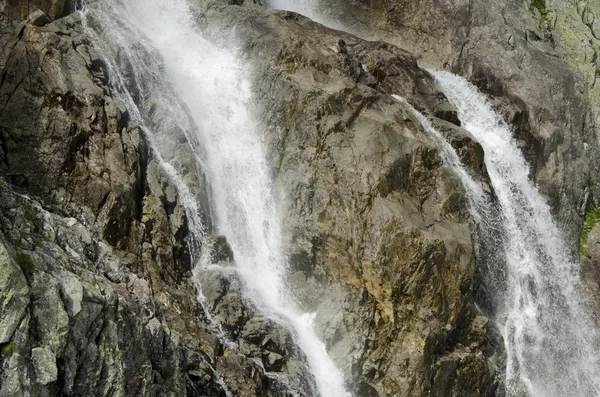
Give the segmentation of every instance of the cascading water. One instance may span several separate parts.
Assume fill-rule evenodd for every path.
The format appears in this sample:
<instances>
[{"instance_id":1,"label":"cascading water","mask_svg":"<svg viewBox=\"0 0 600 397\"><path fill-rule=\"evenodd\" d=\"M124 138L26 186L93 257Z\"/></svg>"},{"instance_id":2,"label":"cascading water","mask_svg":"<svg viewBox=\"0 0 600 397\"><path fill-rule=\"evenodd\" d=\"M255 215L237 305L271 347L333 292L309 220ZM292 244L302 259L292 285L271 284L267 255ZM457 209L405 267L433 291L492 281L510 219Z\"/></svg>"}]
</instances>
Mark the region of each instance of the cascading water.
<instances>
[{"instance_id":1,"label":"cascading water","mask_svg":"<svg viewBox=\"0 0 600 397\"><path fill-rule=\"evenodd\" d=\"M456 170L467 190L473 210L478 214L482 223L482 247L478 263L489 308L503 334L507 356L506 369L506 391L509 396L527 395L536 397L583 396L600 395L600 353L596 328L580 295L582 288L575 262L571 259L549 209L529 179L527 165L508 128L494 112L484 96L465 80L451 73L432 71L431 72L450 100L457 105L463 126L479 141L485 152L486 166L499 203L494 203L486 197L460 164L455 152L423 115L407 104L426 130L442 142L445 162ZM322 12L318 1L284 0L268 0L267 6L299 12L327 25L331 19ZM402 97L394 97L405 103Z\"/></svg>"},{"instance_id":2,"label":"cascading water","mask_svg":"<svg viewBox=\"0 0 600 397\"><path fill-rule=\"evenodd\" d=\"M349 27L339 21L336 17L337 11L331 9L321 0L263 0L263 4L265 7L295 12L312 19L312 20L330 28L353 33Z\"/></svg>"},{"instance_id":3,"label":"cascading water","mask_svg":"<svg viewBox=\"0 0 600 397\"><path fill-rule=\"evenodd\" d=\"M600 395L600 358L596 328L581 297L582 287L576 263L570 258L563 239L553 220L550 209L529 179L529 169L506 124L498 117L485 97L463 78L447 72L429 70L449 99L457 106L460 119L464 127L477 139L484 149L486 166L499 203L502 226L502 254L504 258L506 280L487 279L488 291L498 295L494 301L502 306L495 308L495 320L503 334L507 356L506 391L509 396L529 395L538 397L591 396Z\"/></svg>"},{"instance_id":4,"label":"cascading water","mask_svg":"<svg viewBox=\"0 0 600 397\"><path fill-rule=\"evenodd\" d=\"M249 75L238 60L235 51L216 46L207 40L198 32L185 0L166 2L159 0L112 0L95 14L96 22L109 40L129 41L122 48L148 45L160 54L160 67L157 61L137 57L134 51L118 51L120 56L128 56L132 65L132 75L136 80L151 79L168 79L174 88L174 92L187 109L177 105L178 101L168 97L161 99L159 104L172 112L168 122L179 125L191 142L197 142L199 147L195 149L206 173L212 197L213 215L217 232L226 236L234 252L237 270L245 284L247 294L267 315L286 325L295 332L298 344L306 355L320 393L324 397L347 397L342 376L328 356L325 346L313 332L312 315L297 311L286 285L286 262L281 243L281 230L261 138L261 127L250 112L251 95ZM133 36L111 35L110 30L125 27ZM208 266L208 256L204 255L198 266ZM180 179L180 194L187 189ZM188 113L192 119L194 125L190 125Z\"/></svg>"},{"instance_id":5,"label":"cascading water","mask_svg":"<svg viewBox=\"0 0 600 397\"><path fill-rule=\"evenodd\" d=\"M462 164L454 148L446 141L444 137L433 125L430 120L417 110L404 98L397 95L392 95L392 97L405 105L413 113L424 129L436 139L442 146L442 160L456 172L467 191L470 202L475 211L486 208L486 196L480 184L475 181L469 174Z\"/></svg>"}]
</instances>

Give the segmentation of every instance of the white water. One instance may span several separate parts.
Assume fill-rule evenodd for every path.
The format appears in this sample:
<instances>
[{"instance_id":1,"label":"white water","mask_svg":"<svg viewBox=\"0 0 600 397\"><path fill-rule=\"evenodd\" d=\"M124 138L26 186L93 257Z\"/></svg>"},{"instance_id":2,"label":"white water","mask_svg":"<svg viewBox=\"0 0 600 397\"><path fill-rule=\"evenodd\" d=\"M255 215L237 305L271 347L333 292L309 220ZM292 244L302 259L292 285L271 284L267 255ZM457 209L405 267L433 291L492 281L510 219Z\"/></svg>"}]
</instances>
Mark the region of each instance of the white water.
<instances>
[{"instance_id":1,"label":"white water","mask_svg":"<svg viewBox=\"0 0 600 397\"><path fill-rule=\"evenodd\" d=\"M493 286L496 297L495 319L504 336L507 353L506 387L508 396L528 395L537 397L586 396L600 395L599 358L596 330L578 293L581 287L576 264L568 255L564 242L552 218L549 208L529 180L527 166L508 129L493 111L487 100L462 78L445 72L431 71L446 94L458 107L461 121L482 145L486 153L486 165L501 207L502 241L500 253L506 266L505 278ZM341 375L327 355L325 347L314 334L311 315L299 313L294 307L285 284L285 264L279 240L280 227L260 140L260 126L249 112L248 104L252 99L245 70L238 62L235 54L216 47L201 37L194 28L185 3L132 0L126 4L125 13L138 28L144 32L165 60L167 74L192 114L207 156L205 163L211 184L218 231L227 236L235 252L238 269L255 301L274 317L282 319L296 331L299 344L307 355L322 396L346 396ZM480 188L463 169L456 154L426 118L410 107L425 129L443 142L444 162L456 169L470 194L472 204L479 213L485 213L486 201L481 199ZM315 1L268 0L268 6L299 12L327 25Z\"/></svg>"},{"instance_id":2,"label":"white water","mask_svg":"<svg viewBox=\"0 0 600 397\"><path fill-rule=\"evenodd\" d=\"M262 2L265 7L295 12L307 17L316 22L333 29L353 33L351 29L336 18L336 12L325 4L322 0L262 0Z\"/></svg>"},{"instance_id":3,"label":"white water","mask_svg":"<svg viewBox=\"0 0 600 397\"><path fill-rule=\"evenodd\" d=\"M463 125L480 143L484 149L487 169L499 202L503 227L503 252L506 269L506 280L489 280L490 282L501 281L495 293L502 297L495 302L502 302L501 307L496 308L496 321L503 334L507 355L506 381L507 395L512 396L528 395L537 397L600 396L600 355L596 330L589 311L580 296L582 286L578 274L578 265L569 255L563 239L553 219L549 207L529 179L529 169L507 126L495 113L485 97L464 79L451 73L429 70L449 99L456 105Z\"/></svg>"},{"instance_id":4,"label":"white water","mask_svg":"<svg viewBox=\"0 0 600 397\"><path fill-rule=\"evenodd\" d=\"M280 218L277 213L263 147L261 126L252 115L250 105L252 101L248 71L241 64L230 43L226 47L213 44L204 38L195 26L185 1L141 0L113 1L109 8L116 18L127 22L133 33L142 32L145 38L131 37L129 47L149 45L158 52L164 63L164 76L161 70L149 73L143 65L157 63L150 59L134 59L133 74L138 81L146 78L170 80L178 98L184 102L193 120L194 128L186 124L184 112L174 101L172 115L167 121L175 124L180 123L187 136L197 134L191 141L199 143L203 150L200 154L211 190L215 225L218 233L226 236L234 252L237 269L244 283L249 297L268 315L291 328L296 335L297 342L306 355L320 393L324 397L346 397L343 378L329 357L324 344L320 341L313 330L312 315L300 312L296 309L286 285L286 263L281 244ZM200 265L209 266L204 255ZM107 21L108 37L112 27ZM127 40L122 35L112 39ZM169 106L167 98L160 105ZM126 56L136 57L132 52ZM180 187L180 193L187 190Z\"/></svg>"},{"instance_id":5,"label":"white water","mask_svg":"<svg viewBox=\"0 0 600 397\"><path fill-rule=\"evenodd\" d=\"M205 253L201 252L201 246L206 234L205 226L198 205L198 201L194 196L178 171L171 163L165 160L162 154L162 148L165 138L147 126L144 115L145 109L136 105L136 101L127 89L128 83L134 87L140 97L144 97L144 88L141 82L141 71L137 52L131 48L131 43L136 42L142 47L141 38L128 29L124 29L123 22L119 14L113 14L107 9L97 9L93 8L82 13L82 19L88 35L94 42L95 47L105 52L102 57L108 69L108 73L112 81L111 87L118 91L118 97L123 100L132 119L141 127L157 163L175 186L178 193L178 198L185 210L191 237L188 241L189 248L192 261L199 261ZM117 61L108 55L111 51L111 46L117 44L118 52L126 54L128 66L133 68L133 77L130 82L125 82ZM231 342L226 339L220 325L214 322L210 313L206 300L199 285L197 285L197 299L203 309L209 323L213 326L226 346L231 346ZM209 363L212 372L216 381L221 387L227 397L231 397L231 393L217 372ZM183 109L177 107L179 102L173 101L169 104L182 115ZM143 48L140 53L151 53L150 48ZM184 128L191 126L180 120L180 126ZM110 42L100 37L107 34L111 38ZM96 24L95 29L89 26L90 19ZM119 8L112 4L108 4L113 6L111 11L115 11ZM160 130L165 128L164 125L155 127ZM195 268L193 278L197 279ZM157 69L151 71L156 75ZM155 68L157 63L151 63Z\"/></svg>"},{"instance_id":6,"label":"white water","mask_svg":"<svg viewBox=\"0 0 600 397\"><path fill-rule=\"evenodd\" d=\"M415 116L424 129L436 139L442 146L442 159L446 165L450 166L457 174L465 188L475 216L481 217L478 211L486 206L487 200L486 196L480 184L475 181L469 174L462 164L454 148L448 143L444 137L433 125L430 120L417 110L403 97L396 95L392 95L392 97L405 105Z\"/></svg>"}]
</instances>

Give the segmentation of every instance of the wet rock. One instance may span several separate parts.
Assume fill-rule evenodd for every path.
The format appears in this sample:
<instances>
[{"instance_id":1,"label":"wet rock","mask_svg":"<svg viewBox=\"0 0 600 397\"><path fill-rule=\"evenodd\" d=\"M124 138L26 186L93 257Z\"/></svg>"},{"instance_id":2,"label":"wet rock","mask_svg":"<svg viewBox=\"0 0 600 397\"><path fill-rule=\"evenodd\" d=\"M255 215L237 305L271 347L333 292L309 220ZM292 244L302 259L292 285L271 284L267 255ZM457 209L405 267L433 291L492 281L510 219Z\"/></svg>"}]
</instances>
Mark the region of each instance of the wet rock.
<instances>
[{"instance_id":1,"label":"wet rock","mask_svg":"<svg viewBox=\"0 0 600 397\"><path fill-rule=\"evenodd\" d=\"M571 89L580 82L557 56L546 33L523 22L517 5L476 1L447 4L344 1L342 17L351 16L357 24L380 28L377 38L407 46L404 50L382 41L363 41L355 36L328 29L292 13L265 10L253 1L195 0L190 3L201 29L210 29L228 45L239 38L242 58L252 71L257 106L265 123L265 141L277 191L282 193L283 245L290 258L290 283L302 310L315 313L315 327L355 395L492 395L498 386L495 364L501 360L501 347L491 345L490 326L474 306L476 230L467 210L465 193L455 175L441 160L439 144L426 133L409 110L389 96L399 94L437 124L484 187L489 190L482 149L460 126L456 111L417 61L450 68L474 80L506 117L533 164L534 175L563 218L574 220L572 208L596 150L591 117L580 95ZM191 243L197 230L187 216L182 197L113 85L115 76L84 32L73 1L30 2L41 11L30 14L30 23L17 29L2 22L0 105L0 330L2 393L17 395L226 395L291 395L316 395L315 386L306 359L284 319L266 316L247 295L234 266L195 268L206 301L198 302L191 269L203 247ZM117 49L105 49L125 75L125 87L137 94L133 100L147 113L146 122L158 131L155 144L189 187L209 234L213 232L203 172L190 148L202 149L169 121L159 100L169 84L158 81L133 81L132 67ZM212 240L212 262L233 265L234 254L223 235ZM5 10L11 19L26 20L25 2L13 2ZM591 25L594 19L587 10L580 19ZM157 56L149 49L142 58Z\"/></svg>"},{"instance_id":2,"label":"wet rock","mask_svg":"<svg viewBox=\"0 0 600 397\"><path fill-rule=\"evenodd\" d=\"M492 4L485 1L458 1L441 6L435 1L365 2L357 0L327 0L331 16L360 37L393 43L413 53L423 65L452 71L465 77L490 97L491 102L510 126L530 165L532 177L553 208L571 247L576 247L581 223L576 212L588 174L598 174L597 154L598 150L596 126L600 115L597 111L600 95L600 86L595 84L598 57L593 55L598 44L597 23L585 24L591 20L600 2L584 3L565 1L544 2L544 15L530 2L499 1ZM439 112L442 119L454 118L452 113Z\"/></svg>"},{"instance_id":3,"label":"wet rock","mask_svg":"<svg viewBox=\"0 0 600 397\"><path fill-rule=\"evenodd\" d=\"M589 233L587 237L587 247L581 261L582 263L582 272L591 296L593 296L593 309L596 316L596 322L600 328L600 242L600 225L596 224Z\"/></svg>"},{"instance_id":4,"label":"wet rock","mask_svg":"<svg viewBox=\"0 0 600 397\"><path fill-rule=\"evenodd\" d=\"M426 71L421 70L412 54L380 41L368 43L338 31L329 30L301 17L290 19L282 12L214 6L203 8L209 28L227 34L220 20L235 20L239 35L244 38L244 54L253 62L263 119L271 121L265 134L278 191L285 192L284 243L291 260L293 287L305 312L316 312L315 323L337 366L342 369L352 391L372 395L423 395L434 386L433 364L444 355L455 353L480 364L486 362L480 343L463 352L461 345L471 345L469 329L476 311L473 298L474 259L472 233L464 192L452 171L442 164L438 143L423 130L410 111L390 96L397 93L433 119L436 105L447 119L455 111ZM459 144L484 184L482 153L473 142L466 139ZM480 383L468 387L471 395L486 395L494 389L493 373L486 372ZM357 76L340 55L360 61L362 72ZM452 342L442 330L448 323L453 333ZM448 373L450 389L459 375Z\"/></svg>"},{"instance_id":5,"label":"wet rock","mask_svg":"<svg viewBox=\"0 0 600 397\"><path fill-rule=\"evenodd\" d=\"M139 126L132 122L125 105L114 92L108 70L83 30L78 13L50 22L37 11L34 23L12 29L1 15L2 43L9 43L0 54L1 79L0 145L2 149L0 176L0 395L136 395L161 396L175 394L225 396L215 365L224 352L217 331L210 326L198 302L191 271L191 257L187 243L190 232L178 189L157 163ZM182 131L169 131L165 135L188 149L163 145L178 153L177 164L192 171L190 150ZM68 2L52 2L51 9L40 7L51 19L64 15L56 10L74 5ZM22 19L20 4L4 9ZM251 374L235 374L239 382L254 382ZM240 356L249 368L261 369L255 360ZM200 182L189 182L190 190L200 192L203 188ZM266 378L259 378L260 390L269 390ZM200 212L202 198L207 194L198 192ZM197 173L185 177L197 180Z\"/></svg>"},{"instance_id":6,"label":"wet rock","mask_svg":"<svg viewBox=\"0 0 600 397\"><path fill-rule=\"evenodd\" d=\"M42 21L38 16L34 17L38 10L38 9L45 14L52 20L64 17L75 11L76 7L81 7L81 0L12 0L5 2L4 10L10 19L19 20L29 19L32 21L37 20ZM48 22L44 22L43 24L49 23L49 19Z\"/></svg>"},{"instance_id":7,"label":"wet rock","mask_svg":"<svg viewBox=\"0 0 600 397\"><path fill-rule=\"evenodd\" d=\"M234 261L234 255L232 250L225 236L216 236L210 243L212 244L211 251L211 261L214 263L230 263Z\"/></svg>"},{"instance_id":8,"label":"wet rock","mask_svg":"<svg viewBox=\"0 0 600 397\"><path fill-rule=\"evenodd\" d=\"M456 108L448 102L443 102L433 108L434 116L449 122L458 126L461 126L461 122L460 122Z\"/></svg>"}]
</instances>

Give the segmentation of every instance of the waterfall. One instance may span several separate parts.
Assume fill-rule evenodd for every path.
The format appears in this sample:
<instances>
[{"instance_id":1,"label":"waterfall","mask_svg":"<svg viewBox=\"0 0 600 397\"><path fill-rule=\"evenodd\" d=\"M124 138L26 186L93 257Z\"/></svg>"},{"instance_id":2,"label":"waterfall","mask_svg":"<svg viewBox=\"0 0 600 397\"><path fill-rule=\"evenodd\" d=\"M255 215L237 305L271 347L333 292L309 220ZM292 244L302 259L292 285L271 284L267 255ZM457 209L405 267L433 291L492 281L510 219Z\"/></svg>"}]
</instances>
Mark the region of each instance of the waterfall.
<instances>
[{"instance_id":1,"label":"waterfall","mask_svg":"<svg viewBox=\"0 0 600 397\"><path fill-rule=\"evenodd\" d=\"M325 347L313 330L313 314L298 311L286 283L286 260L281 241L281 220L278 213L262 140L263 127L253 113L250 73L238 58L234 48L213 43L200 34L185 0L170 1L156 0L113 0L98 3L99 10L85 11L94 15L93 22L106 39L120 42L107 44L120 48L116 52L121 56L128 57L131 64L130 74L137 81L152 80L164 86L164 97L152 99L169 115L165 122L175 125L185 133L207 177L210 190L214 227L218 233L226 236L234 252L236 269L244 283L246 295L268 316L291 329L296 337L296 341L306 355L320 394L324 397L347 397L343 377L328 355ZM200 274L204 267L210 266L208 255L200 257L195 272ZM143 83L139 83L129 97L139 95L138 102L144 102ZM159 154L161 144L168 144L168 137L154 139L152 131L147 131L149 138L161 141L154 144ZM176 178L180 192L189 192L182 178ZM136 47L146 47L144 57L136 54ZM171 175L176 176L176 172L166 165ZM120 29L128 33L117 34Z\"/></svg>"},{"instance_id":2,"label":"waterfall","mask_svg":"<svg viewBox=\"0 0 600 397\"><path fill-rule=\"evenodd\" d=\"M428 120L401 97L393 96L405 104L429 133L441 143L445 163L454 169L465 186L473 211L480 217L482 242L478 259L478 272L482 281L488 308L503 337L506 351L506 395L511 396L553 397L572 396L600 396L600 351L597 331L588 307L581 295L583 288L578 272L578 263L569 256L567 247L554 221L549 207L530 180L528 167L507 126L495 113L485 97L464 79L451 73L429 70L447 96L456 105L463 125L483 147L487 171L498 200L494 202L487 197L463 168L455 152ZM323 5L317 0L267 0L266 6L299 12L327 26L336 20L322 10Z\"/></svg>"},{"instance_id":3,"label":"waterfall","mask_svg":"<svg viewBox=\"0 0 600 397\"><path fill-rule=\"evenodd\" d=\"M600 395L600 353L596 331L590 312L581 296L582 286L578 273L578 265L569 255L563 239L554 221L549 207L530 180L528 167L507 126L494 111L484 95L464 79L448 72L429 70L446 95L458 108L459 117L464 127L479 141L485 152L485 161L491 182L498 199L502 229L502 247L496 253L503 256L505 280L488 279L488 293L497 294L494 300L500 307L495 307L495 321L503 334L507 356L506 371L506 391L509 396L527 395L536 397L591 396Z\"/></svg>"}]
</instances>

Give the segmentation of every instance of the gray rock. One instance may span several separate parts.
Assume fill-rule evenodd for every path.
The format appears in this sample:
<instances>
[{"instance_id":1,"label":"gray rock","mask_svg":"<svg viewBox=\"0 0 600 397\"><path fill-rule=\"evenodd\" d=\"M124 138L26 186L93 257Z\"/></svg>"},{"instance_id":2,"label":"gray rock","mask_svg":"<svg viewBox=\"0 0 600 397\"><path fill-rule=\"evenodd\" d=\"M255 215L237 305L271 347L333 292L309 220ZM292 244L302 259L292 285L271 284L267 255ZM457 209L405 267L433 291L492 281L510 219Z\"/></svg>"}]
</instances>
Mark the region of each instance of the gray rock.
<instances>
[{"instance_id":1,"label":"gray rock","mask_svg":"<svg viewBox=\"0 0 600 397\"><path fill-rule=\"evenodd\" d=\"M27 282L21 270L16 264L8 251L4 241L4 237L0 234L0 345L9 343L13 334L26 314L26 309L30 302L30 291Z\"/></svg>"},{"instance_id":2,"label":"gray rock","mask_svg":"<svg viewBox=\"0 0 600 397\"><path fill-rule=\"evenodd\" d=\"M28 19L30 23L34 25L39 27L44 26L51 22L51 19L42 11L38 9L29 15Z\"/></svg>"},{"instance_id":3,"label":"gray rock","mask_svg":"<svg viewBox=\"0 0 600 397\"><path fill-rule=\"evenodd\" d=\"M36 382L42 385L46 385L56 381L58 372L55 355L49 347L38 347L31 350L31 358L36 378Z\"/></svg>"},{"instance_id":4,"label":"gray rock","mask_svg":"<svg viewBox=\"0 0 600 397\"><path fill-rule=\"evenodd\" d=\"M598 134L596 130L600 114L597 110L600 96L600 88L595 84L598 59L593 54L598 41L593 35L598 28L585 25L600 3L596 1L583 3L563 0L544 2L544 15L530 2L462 0L441 4L433 0L424 1L404 0L397 2L365 2L358 0L324 0L322 5L329 10L329 17L361 37L395 44L413 53L422 65L451 71L464 76L490 97L491 102L509 124L531 167L531 175L553 208L571 247L576 247L582 221L577 211L590 175L598 174Z\"/></svg>"},{"instance_id":5,"label":"gray rock","mask_svg":"<svg viewBox=\"0 0 600 397\"><path fill-rule=\"evenodd\" d=\"M213 263L231 263L234 259L234 255L232 250L225 236L217 236L209 243L212 244L211 248L211 252L210 256Z\"/></svg>"},{"instance_id":6,"label":"gray rock","mask_svg":"<svg viewBox=\"0 0 600 397\"><path fill-rule=\"evenodd\" d=\"M415 57L389 44L365 42L340 32L327 29L290 13L216 5L198 0L209 29L228 35L220 21L236 20L236 31L243 39L245 55L252 63L263 119L270 121L266 134L278 190L285 192L284 241L291 257L294 274L292 284L306 311L317 312L316 321L338 367L343 369L351 390L360 395L421 395L431 390L434 374L432 365L444 349L459 350L446 344L451 331L465 345L471 345L471 323L476 312L472 292L474 265L472 231L460 182L440 160L438 144L422 130L410 112L389 95L400 94L425 113L432 115L445 99L427 73L418 68ZM489 395L495 387L492 373L481 356L485 339L479 339L471 350L459 353L478 364L461 375L482 379L467 390L474 395ZM466 134L459 143L484 185L486 181L481 152ZM358 76L350 66L354 60L364 67ZM436 300L429 291L443 291L444 299ZM446 127L455 137L464 134ZM448 323L452 330L439 331ZM287 44L302 41L302 46ZM448 103L444 110L454 111ZM450 384L458 380L454 373Z\"/></svg>"},{"instance_id":7,"label":"gray rock","mask_svg":"<svg viewBox=\"0 0 600 397\"><path fill-rule=\"evenodd\" d=\"M467 211L465 193L453 172L442 163L438 143L424 131L408 109L389 95L400 94L437 124L484 187L490 192L481 148L458 124L456 111L417 62L447 67L468 77L487 93L512 126L532 163L537 182L550 198L571 237L577 233L580 186L585 184L596 149L592 118L581 94L571 88L581 81L558 56L543 26L531 26L532 17L520 15L521 5L478 1L446 3L330 1L325 5L343 5L342 18L354 19L353 31L389 41L368 41L320 26L296 14L263 9L255 1L195 0L189 3L201 29L210 29L222 46L239 39L242 57L250 69L277 191L283 192L283 244L290 257L290 284L303 310L316 313L315 327L355 395L492 395L498 384L495 366L502 354L500 347L490 345L490 327L474 306L476 228ZM192 226L175 185L162 168L142 130L117 94L113 72L101 55L114 58L130 92L144 91L133 100L144 110L145 122L156 131L156 145L190 188L208 233L214 233L203 172L195 156L203 157L201 146L171 122L163 103L173 88L159 78L135 82L123 48L94 48L71 1L31 2L38 9L26 25L9 22L28 18L22 1L6 7L1 19L0 144L0 368L1 395L118 395L122 396L209 395L262 395L317 394L307 361L285 324L266 317L248 300L235 270L234 255L224 236L214 238L212 258L224 266L196 269L207 301L199 305L191 270L203 246L188 243ZM580 21L594 25L593 12L584 11ZM149 49L135 49L141 57L158 57ZM591 248L588 259L593 275L596 252ZM393 46L398 42L414 53Z\"/></svg>"}]
</instances>

